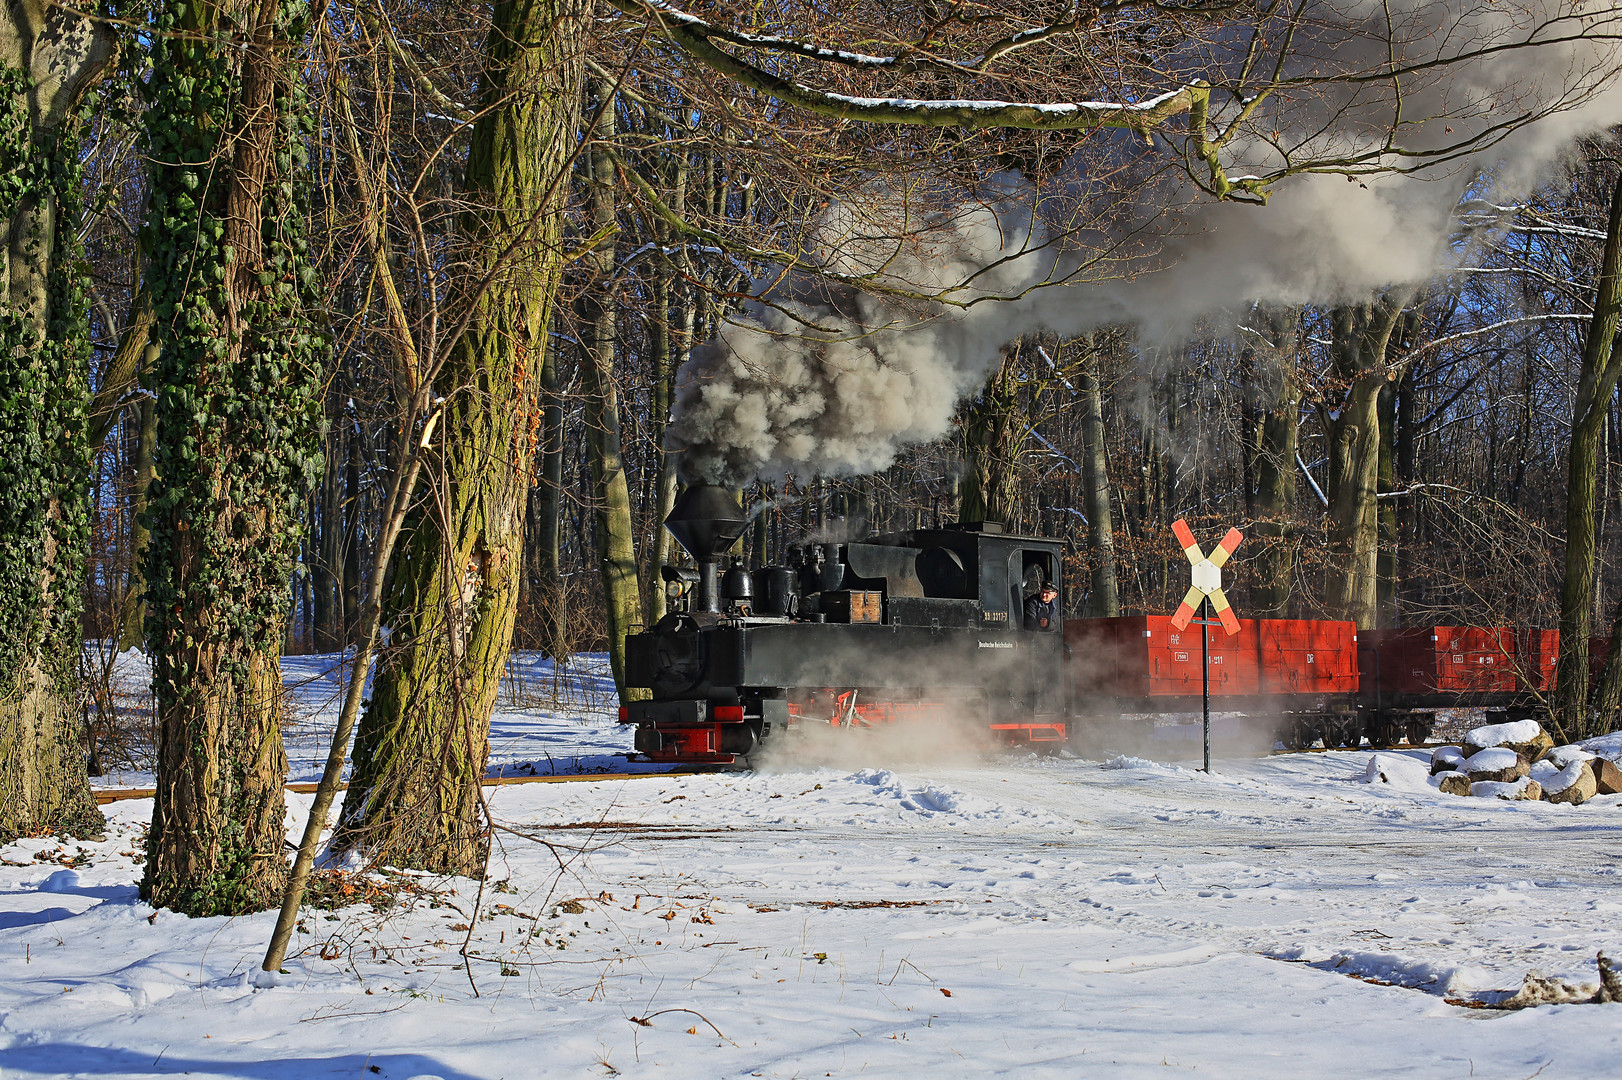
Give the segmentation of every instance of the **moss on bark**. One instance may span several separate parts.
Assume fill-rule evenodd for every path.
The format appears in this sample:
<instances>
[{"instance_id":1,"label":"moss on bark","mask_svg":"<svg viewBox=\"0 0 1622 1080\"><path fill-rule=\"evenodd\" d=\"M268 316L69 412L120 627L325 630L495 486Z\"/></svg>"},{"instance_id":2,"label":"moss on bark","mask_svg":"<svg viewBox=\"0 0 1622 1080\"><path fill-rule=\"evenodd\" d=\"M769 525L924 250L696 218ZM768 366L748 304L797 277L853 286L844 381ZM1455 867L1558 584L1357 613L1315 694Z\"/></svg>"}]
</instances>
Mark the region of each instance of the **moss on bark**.
<instances>
[{"instance_id":1,"label":"moss on bark","mask_svg":"<svg viewBox=\"0 0 1622 1080\"><path fill-rule=\"evenodd\" d=\"M428 489L412 512L384 609L391 637L356 737L354 767L335 844L361 848L390 864L453 873L477 873L485 844L478 812L478 787L488 755L488 719L510 648L522 562L524 514L539 423L537 383L561 268L562 199L577 134L585 8L580 0L504 0L495 4L487 43L480 116L474 128L465 185L471 207L462 223L476 292L472 317L437 380L445 405L440 448L427 466Z\"/></svg>"}]
</instances>

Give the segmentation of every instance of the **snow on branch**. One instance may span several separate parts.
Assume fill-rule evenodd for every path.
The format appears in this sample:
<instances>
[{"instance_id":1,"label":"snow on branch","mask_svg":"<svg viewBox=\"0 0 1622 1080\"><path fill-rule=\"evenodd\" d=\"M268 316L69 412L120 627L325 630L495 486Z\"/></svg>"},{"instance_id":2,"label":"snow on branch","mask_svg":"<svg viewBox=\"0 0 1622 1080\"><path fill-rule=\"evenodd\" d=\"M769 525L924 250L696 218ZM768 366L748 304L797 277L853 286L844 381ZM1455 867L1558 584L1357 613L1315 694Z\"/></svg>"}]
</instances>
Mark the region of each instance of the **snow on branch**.
<instances>
[{"instance_id":1,"label":"snow on branch","mask_svg":"<svg viewBox=\"0 0 1622 1080\"><path fill-rule=\"evenodd\" d=\"M662 35L707 67L742 84L822 116L886 124L1053 130L1090 130L1107 127L1146 132L1178 114L1198 112L1203 118L1210 86L1201 80L1138 103L1095 102L1010 102L997 100L884 98L852 96L814 89L751 64L720 48L715 41L787 51L810 58L860 66L890 66L886 58L821 48L780 38L764 38L724 30L658 0L608 0L620 12L650 20Z\"/></svg>"},{"instance_id":2,"label":"snow on branch","mask_svg":"<svg viewBox=\"0 0 1622 1080\"><path fill-rule=\"evenodd\" d=\"M1587 321L1591 319L1591 315L1560 313L1543 314L1506 319L1469 330L1460 332L1435 339L1408 352L1404 357L1405 361L1427 352L1509 327L1544 322L1567 321Z\"/></svg>"},{"instance_id":3,"label":"snow on branch","mask_svg":"<svg viewBox=\"0 0 1622 1080\"><path fill-rule=\"evenodd\" d=\"M828 47L776 35L765 35L733 30L708 23L661 0L642 0L641 6L645 12L655 12L671 23L684 25L707 37L748 48L759 49L852 67L906 72L922 66L977 74L985 72L992 62L1017 50L1075 30L1082 23L1073 4L1067 18L1014 33L994 42L972 60L961 62L921 53L881 56ZM637 15L632 4L616 4L623 11Z\"/></svg>"}]
</instances>

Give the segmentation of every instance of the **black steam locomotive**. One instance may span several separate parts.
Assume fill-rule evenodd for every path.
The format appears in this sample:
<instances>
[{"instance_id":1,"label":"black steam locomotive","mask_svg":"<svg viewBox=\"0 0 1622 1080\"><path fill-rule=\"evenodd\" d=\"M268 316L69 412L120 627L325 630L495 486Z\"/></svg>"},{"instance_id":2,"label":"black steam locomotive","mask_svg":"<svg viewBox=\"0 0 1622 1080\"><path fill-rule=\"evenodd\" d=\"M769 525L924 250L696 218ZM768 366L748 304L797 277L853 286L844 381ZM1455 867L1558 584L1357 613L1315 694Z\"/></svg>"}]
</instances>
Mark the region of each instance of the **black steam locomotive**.
<instances>
[{"instance_id":1,"label":"black steam locomotive","mask_svg":"<svg viewBox=\"0 0 1622 1080\"><path fill-rule=\"evenodd\" d=\"M749 521L725 488L700 484L684 489L665 524L694 559L697 569L663 567L673 609L649 631L627 638L626 683L651 690L651 699L622 707L620 722L636 724L635 749L656 761L732 764L787 727L799 723L858 727L972 714L1007 741L1056 748L1066 739L1062 633L1023 626L1026 600L1048 583L1061 586L1061 545L1051 540L1006 534L992 522L874 536L858 543L806 543L791 549L786 565L750 569L725 557Z\"/></svg>"}]
</instances>

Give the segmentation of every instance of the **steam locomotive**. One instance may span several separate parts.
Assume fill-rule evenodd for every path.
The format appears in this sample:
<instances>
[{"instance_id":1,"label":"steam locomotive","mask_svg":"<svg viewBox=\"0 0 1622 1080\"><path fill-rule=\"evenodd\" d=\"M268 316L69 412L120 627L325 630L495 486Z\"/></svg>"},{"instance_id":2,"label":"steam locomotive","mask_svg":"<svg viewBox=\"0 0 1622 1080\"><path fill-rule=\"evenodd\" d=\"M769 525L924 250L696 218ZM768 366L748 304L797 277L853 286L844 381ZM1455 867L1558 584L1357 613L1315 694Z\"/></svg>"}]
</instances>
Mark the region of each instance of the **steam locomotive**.
<instances>
[{"instance_id":1,"label":"steam locomotive","mask_svg":"<svg viewBox=\"0 0 1622 1080\"><path fill-rule=\"evenodd\" d=\"M750 522L726 488L694 484L681 492L665 525L694 560L694 568L662 567L671 611L649 631L627 637L625 682L652 694L620 708L620 722L636 725L635 750L656 762L726 765L740 763L795 725L865 728L914 720L922 738L954 718L969 717L1002 741L1050 751L1068 743L1086 751L1101 730L1119 730L1119 716L1196 711L1201 707L1200 631L1177 631L1166 617L1066 620L1061 631L1024 625L1025 601L1047 584L1063 587L1060 542L1010 533L987 521L869 536L861 542L807 542L789 549L784 564L751 569L726 554ZM1348 621L1241 620L1238 635L1211 634L1209 672L1213 708L1249 715L1289 748L1426 740L1436 708L1484 706L1507 719L1531 714L1552 673L1554 633L1431 627L1358 633Z\"/></svg>"}]
</instances>

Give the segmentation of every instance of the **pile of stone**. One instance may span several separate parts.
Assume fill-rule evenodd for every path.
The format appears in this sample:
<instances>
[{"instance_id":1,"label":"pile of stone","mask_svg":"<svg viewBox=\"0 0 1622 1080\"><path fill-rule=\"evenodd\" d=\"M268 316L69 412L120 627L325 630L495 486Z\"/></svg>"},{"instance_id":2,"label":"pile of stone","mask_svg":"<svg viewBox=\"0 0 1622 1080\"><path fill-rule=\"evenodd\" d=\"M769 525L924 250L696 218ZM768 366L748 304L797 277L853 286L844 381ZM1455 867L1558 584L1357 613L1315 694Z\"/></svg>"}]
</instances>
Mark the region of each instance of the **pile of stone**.
<instances>
[{"instance_id":1,"label":"pile of stone","mask_svg":"<svg viewBox=\"0 0 1622 1080\"><path fill-rule=\"evenodd\" d=\"M1597 795L1622 794L1622 772L1616 764L1576 745L1558 746L1536 721L1529 719L1475 728L1467 733L1463 746L1444 746L1432 752L1431 773L1443 793L1511 800L1537 800L1578 805Z\"/></svg>"}]
</instances>

